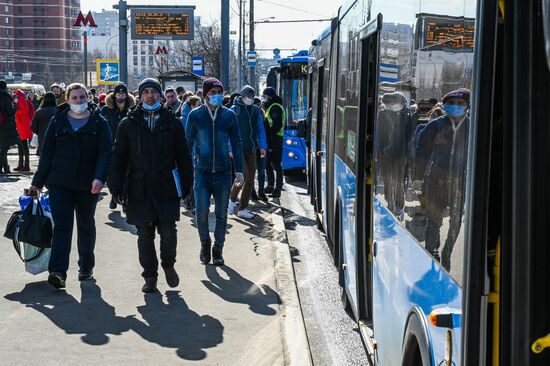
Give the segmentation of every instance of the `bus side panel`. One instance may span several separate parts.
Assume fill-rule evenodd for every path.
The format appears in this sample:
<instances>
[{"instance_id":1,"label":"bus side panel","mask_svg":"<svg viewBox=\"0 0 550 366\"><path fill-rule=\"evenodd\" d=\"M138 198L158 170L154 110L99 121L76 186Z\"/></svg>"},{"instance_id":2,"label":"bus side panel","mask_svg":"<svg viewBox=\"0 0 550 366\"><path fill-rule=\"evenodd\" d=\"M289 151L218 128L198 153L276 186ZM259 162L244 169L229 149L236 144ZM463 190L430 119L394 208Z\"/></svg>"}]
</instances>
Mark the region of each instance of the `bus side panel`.
<instances>
[{"instance_id":1,"label":"bus side panel","mask_svg":"<svg viewBox=\"0 0 550 366\"><path fill-rule=\"evenodd\" d=\"M339 214L341 219L341 238L342 252L343 256L342 261L346 266L344 273L344 285L355 314L357 314L358 305L357 292L357 259L354 204L356 197L356 177L354 174L338 156L335 156L335 186L340 194L339 201L339 207L335 207L340 210Z\"/></svg>"},{"instance_id":2,"label":"bus side panel","mask_svg":"<svg viewBox=\"0 0 550 366\"><path fill-rule=\"evenodd\" d=\"M373 295L374 335L378 345L378 354L380 365L401 365L401 350L407 318L411 309L416 306L420 308L424 317L421 321L427 322L430 312L435 309L443 308L460 313L462 301L462 290L456 283L398 222L395 218L383 205L375 196L373 203L373 230L375 245L373 261ZM445 335L447 328L437 328L428 323L428 337L433 347L432 363L437 366L445 357ZM453 341L453 360L456 365L460 365L461 327L452 329Z\"/></svg>"}]
</instances>

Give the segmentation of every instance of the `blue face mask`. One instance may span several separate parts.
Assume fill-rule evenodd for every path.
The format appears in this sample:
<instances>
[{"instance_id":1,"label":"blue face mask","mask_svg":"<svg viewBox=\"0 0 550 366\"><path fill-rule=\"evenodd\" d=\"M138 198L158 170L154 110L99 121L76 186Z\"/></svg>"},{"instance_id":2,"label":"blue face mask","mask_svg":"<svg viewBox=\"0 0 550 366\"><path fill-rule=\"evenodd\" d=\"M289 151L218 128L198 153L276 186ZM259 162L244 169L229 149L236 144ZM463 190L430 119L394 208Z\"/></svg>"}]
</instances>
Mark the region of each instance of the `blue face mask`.
<instances>
[{"instance_id":1,"label":"blue face mask","mask_svg":"<svg viewBox=\"0 0 550 366\"><path fill-rule=\"evenodd\" d=\"M466 112L466 107L457 105L445 104L444 103L443 108L447 115L454 118L463 116Z\"/></svg>"},{"instance_id":2,"label":"blue face mask","mask_svg":"<svg viewBox=\"0 0 550 366\"><path fill-rule=\"evenodd\" d=\"M148 111L152 111L157 109L160 108L161 104L160 101L158 101L153 105L151 106L145 103L142 103L143 109Z\"/></svg>"},{"instance_id":3,"label":"blue face mask","mask_svg":"<svg viewBox=\"0 0 550 366\"><path fill-rule=\"evenodd\" d=\"M221 94L215 94L209 97L209 102L212 106L217 107L219 107L222 103L223 99L223 95Z\"/></svg>"}]
</instances>

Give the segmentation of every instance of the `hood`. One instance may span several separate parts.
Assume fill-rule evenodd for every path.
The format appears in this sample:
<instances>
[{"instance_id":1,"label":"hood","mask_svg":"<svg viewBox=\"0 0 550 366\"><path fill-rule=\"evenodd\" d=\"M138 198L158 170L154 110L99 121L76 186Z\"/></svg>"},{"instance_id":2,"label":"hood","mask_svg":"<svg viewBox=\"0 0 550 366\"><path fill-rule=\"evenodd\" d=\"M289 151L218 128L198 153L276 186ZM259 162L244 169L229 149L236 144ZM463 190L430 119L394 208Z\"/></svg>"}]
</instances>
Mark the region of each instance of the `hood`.
<instances>
[{"instance_id":1,"label":"hood","mask_svg":"<svg viewBox=\"0 0 550 366\"><path fill-rule=\"evenodd\" d=\"M108 108L112 110L116 109L116 102L115 93L109 93L105 99L105 103ZM127 97L125 109L129 109L133 107L135 104L135 100L133 96L127 93Z\"/></svg>"},{"instance_id":2,"label":"hood","mask_svg":"<svg viewBox=\"0 0 550 366\"><path fill-rule=\"evenodd\" d=\"M22 90L18 89L14 92L14 96L26 98L26 95Z\"/></svg>"},{"instance_id":3,"label":"hood","mask_svg":"<svg viewBox=\"0 0 550 366\"><path fill-rule=\"evenodd\" d=\"M276 96L272 98L269 102L264 105L264 106L266 109L273 104L275 104L275 103L283 105L283 102L281 97L276 95Z\"/></svg>"}]
</instances>

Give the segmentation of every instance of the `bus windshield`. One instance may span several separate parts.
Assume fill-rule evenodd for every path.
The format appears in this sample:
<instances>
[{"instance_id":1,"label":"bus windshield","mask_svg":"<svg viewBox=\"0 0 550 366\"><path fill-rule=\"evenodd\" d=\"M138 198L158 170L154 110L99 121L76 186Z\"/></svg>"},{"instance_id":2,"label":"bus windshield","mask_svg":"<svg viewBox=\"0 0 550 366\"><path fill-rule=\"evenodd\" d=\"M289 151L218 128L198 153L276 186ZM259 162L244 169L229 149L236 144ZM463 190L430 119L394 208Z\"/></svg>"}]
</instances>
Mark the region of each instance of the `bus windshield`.
<instances>
[{"instance_id":1,"label":"bus windshield","mask_svg":"<svg viewBox=\"0 0 550 366\"><path fill-rule=\"evenodd\" d=\"M306 96L307 88L307 72L305 75L292 78L284 78L284 73L281 82L281 97L287 113L286 129L292 129L292 126L296 126L296 121L302 119L306 118L307 112L307 94ZM301 64L295 66L302 66Z\"/></svg>"}]
</instances>

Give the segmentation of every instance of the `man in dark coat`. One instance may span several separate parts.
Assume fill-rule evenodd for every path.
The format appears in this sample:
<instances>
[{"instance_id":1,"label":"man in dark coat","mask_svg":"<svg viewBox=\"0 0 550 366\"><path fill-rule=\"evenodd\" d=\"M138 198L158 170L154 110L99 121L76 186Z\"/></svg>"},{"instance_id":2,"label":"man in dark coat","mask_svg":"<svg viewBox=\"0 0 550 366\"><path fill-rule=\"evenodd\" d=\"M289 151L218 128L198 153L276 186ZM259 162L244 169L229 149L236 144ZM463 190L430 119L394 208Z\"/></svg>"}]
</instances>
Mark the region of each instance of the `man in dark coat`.
<instances>
[{"instance_id":1,"label":"man in dark coat","mask_svg":"<svg viewBox=\"0 0 550 366\"><path fill-rule=\"evenodd\" d=\"M176 224L180 216L180 197L185 198L190 190L193 174L191 158L182 125L169 108L159 103L162 92L160 84L156 79L148 78L140 82L139 87L140 103L128 113L119 125L113 151L111 170L108 183L111 192L119 205L122 201L124 180L128 177L127 222L136 226L138 234L139 261L143 268L142 275L146 281L141 291L148 293L157 290L158 262L154 242L155 230L159 232L161 265L165 272L167 284L171 287L176 287L179 283L179 278L175 270L177 237Z\"/></svg>"},{"instance_id":2,"label":"man in dark coat","mask_svg":"<svg viewBox=\"0 0 550 366\"><path fill-rule=\"evenodd\" d=\"M282 99L276 93L275 89L271 87L266 87L263 92L263 107L265 111L265 117L269 125L269 130L266 131L268 147L266 173L268 182L268 186L263 191L268 194L271 193L272 198L280 198L283 185L283 176L282 163L283 145L284 125L286 121L286 113L282 104Z\"/></svg>"},{"instance_id":3,"label":"man in dark coat","mask_svg":"<svg viewBox=\"0 0 550 366\"><path fill-rule=\"evenodd\" d=\"M37 152L39 156L43 145L45 134L51 119L56 112L56 100L55 95L51 92L47 92L44 96L40 108L36 112L34 116L32 121L31 128L34 134L38 135L38 147Z\"/></svg>"},{"instance_id":4,"label":"man in dark coat","mask_svg":"<svg viewBox=\"0 0 550 366\"><path fill-rule=\"evenodd\" d=\"M101 109L101 115L108 121L113 138L113 145L120 122L127 114L130 108L132 108L135 104L133 96L129 94L126 85L121 82L114 87L114 91L105 97L105 104ZM113 210L117 208L117 203L112 195L109 207Z\"/></svg>"},{"instance_id":5,"label":"man in dark coat","mask_svg":"<svg viewBox=\"0 0 550 366\"><path fill-rule=\"evenodd\" d=\"M11 174L10 169L8 164L7 155L9 148L19 142L19 135L16 127L15 116L16 111L14 102L10 94L7 90L7 85L4 80L0 80L0 172L7 174Z\"/></svg>"},{"instance_id":6,"label":"man in dark coat","mask_svg":"<svg viewBox=\"0 0 550 366\"><path fill-rule=\"evenodd\" d=\"M427 222L425 247L437 260L441 259L441 263L444 268L450 270L452 251L460 231L464 204L469 118L467 113L470 102L470 91L466 89L457 89L446 94L443 98L443 108L446 114L427 124L418 137L417 155L425 159L419 159L419 169L425 172L424 176L423 191L426 209ZM444 210L449 207L450 218L448 235L440 257L439 253L440 241L440 227L442 226Z\"/></svg>"}]
</instances>

